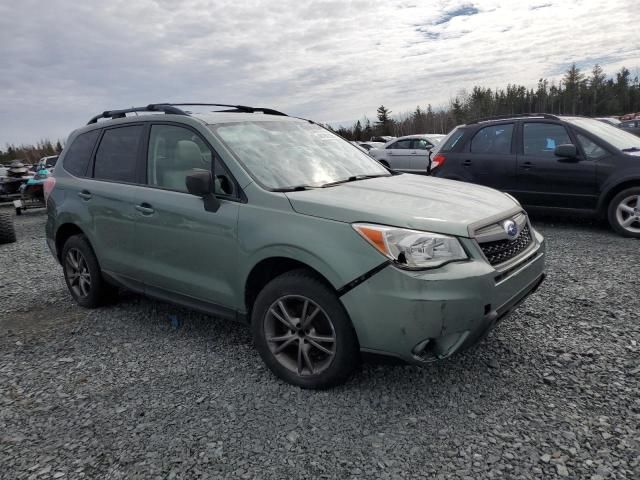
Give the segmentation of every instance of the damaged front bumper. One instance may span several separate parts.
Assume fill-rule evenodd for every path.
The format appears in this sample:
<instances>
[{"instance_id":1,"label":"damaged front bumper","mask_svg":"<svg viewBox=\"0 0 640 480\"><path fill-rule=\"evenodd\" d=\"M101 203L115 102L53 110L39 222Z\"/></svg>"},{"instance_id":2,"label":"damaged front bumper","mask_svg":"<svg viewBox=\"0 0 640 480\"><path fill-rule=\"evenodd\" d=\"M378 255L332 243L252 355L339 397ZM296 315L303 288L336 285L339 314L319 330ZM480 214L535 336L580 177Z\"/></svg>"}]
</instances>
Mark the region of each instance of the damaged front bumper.
<instances>
[{"instance_id":1,"label":"damaged front bumper","mask_svg":"<svg viewBox=\"0 0 640 480\"><path fill-rule=\"evenodd\" d=\"M506 271L498 271L481 258L471 258L468 262L451 263L435 270L412 272L389 266L341 297L356 330L362 351L375 354L389 355L411 363L422 364L445 358L474 344L484 337L489 330L539 287L544 278L545 247L543 238L536 232L536 247L526 253L516 266Z\"/></svg>"}]
</instances>

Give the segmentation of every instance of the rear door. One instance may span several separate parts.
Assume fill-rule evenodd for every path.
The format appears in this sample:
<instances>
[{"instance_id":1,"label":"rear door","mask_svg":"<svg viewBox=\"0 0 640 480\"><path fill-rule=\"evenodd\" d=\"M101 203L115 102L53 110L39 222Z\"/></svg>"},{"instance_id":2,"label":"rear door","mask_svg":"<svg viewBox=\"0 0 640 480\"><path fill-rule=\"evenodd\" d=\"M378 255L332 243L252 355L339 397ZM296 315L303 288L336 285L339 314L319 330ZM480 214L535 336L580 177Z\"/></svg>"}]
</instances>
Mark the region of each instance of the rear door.
<instances>
[{"instance_id":1,"label":"rear door","mask_svg":"<svg viewBox=\"0 0 640 480\"><path fill-rule=\"evenodd\" d=\"M136 214L134 207L134 195L136 188L136 173L143 143L142 136L144 128L143 124L135 124L104 129L98 145L91 170L91 178L83 181L77 194L86 206L93 224L91 242L103 270L121 277L135 278L137 261L134 245L134 225Z\"/></svg>"},{"instance_id":2,"label":"rear door","mask_svg":"<svg viewBox=\"0 0 640 480\"><path fill-rule=\"evenodd\" d=\"M591 209L595 208L597 201L596 170L596 159L585 156L570 132L563 124L544 121L523 121L520 134L521 142L518 155L518 182L516 195L525 205L568 208ZM569 159L556 156L554 152L556 146L563 144L575 144L578 151L577 158Z\"/></svg>"},{"instance_id":3,"label":"rear door","mask_svg":"<svg viewBox=\"0 0 640 480\"><path fill-rule=\"evenodd\" d=\"M516 157L514 147L514 123L508 123L491 124L478 130L468 143L464 153L459 156L459 170L467 171L463 175L472 182L501 190L512 192L515 188L516 178Z\"/></svg>"},{"instance_id":4,"label":"rear door","mask_svg":"<svg viewBox=\"0 0 640 480\"><path fill-rule=\"evenodd\" d=\"M140 253L139 263L147 294L164 297L169 293L176 300L197 305L205 301L208 309L213 304L231 309L235 306L234 280L237 270L238 243L237 238L237 221L241 200L238 186L209 144L194 130L186 126L168 123L155 123L150 126L146 163L146 185L138 190L135 200L137 249ZM217 212L205 211L202 199L186 192L186 176L195 169L210 169L215 176L216 195L221 201L220 207ZM224 309L216 312L225 315Z\"/></svg>"},{"instance_id":5,"label":"rear door","mask_svg":"<svg viewBox=\"0 0 640 480\"><path fill-rule=\"evenodd\" d=\"M390 168L398 170L408 171L412 170L412 158L415 154L412 155L412 139L401 139L403 140L398 140L389 145L385 150L385 157L389 164Z\"/></svg>"}]
</instances>

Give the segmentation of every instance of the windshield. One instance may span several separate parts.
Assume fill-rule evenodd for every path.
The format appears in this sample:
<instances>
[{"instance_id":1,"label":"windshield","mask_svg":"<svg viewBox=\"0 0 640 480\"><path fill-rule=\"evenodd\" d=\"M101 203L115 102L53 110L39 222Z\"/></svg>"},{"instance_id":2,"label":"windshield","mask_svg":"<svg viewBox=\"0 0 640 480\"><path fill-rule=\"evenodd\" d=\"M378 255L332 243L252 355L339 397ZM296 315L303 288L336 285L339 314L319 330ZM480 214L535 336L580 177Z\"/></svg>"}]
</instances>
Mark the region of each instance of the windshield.
<instances>
[{"instance_id":1,"label":"windshield","mask_svg":"<svg viewBox=\"0 0 640 480\"><path fill-rule=\"evenodd\" d=\"M616 148L623 151L636 148L640 149L640 138L630 133L624 131L619 128L603 122L594 119L584 118L565 118L566 121L587 131L597 137L607 142Z\"/></svg>"},{"instance_id":2,"label":"windshield","mask_svg":"<svg viewBox=\"0 0 640 480\"><path fill-rule=\"evenodd\" d=\"M209 126L235 155L251 175L264 187L270 189L288 189L298 187L318 187L331 183L346 181L355 177L382 176L391 176L388 171L360 149L320 126L308 122L296 121L256 121L213 125Z\"/></svg>"}]
</instances>

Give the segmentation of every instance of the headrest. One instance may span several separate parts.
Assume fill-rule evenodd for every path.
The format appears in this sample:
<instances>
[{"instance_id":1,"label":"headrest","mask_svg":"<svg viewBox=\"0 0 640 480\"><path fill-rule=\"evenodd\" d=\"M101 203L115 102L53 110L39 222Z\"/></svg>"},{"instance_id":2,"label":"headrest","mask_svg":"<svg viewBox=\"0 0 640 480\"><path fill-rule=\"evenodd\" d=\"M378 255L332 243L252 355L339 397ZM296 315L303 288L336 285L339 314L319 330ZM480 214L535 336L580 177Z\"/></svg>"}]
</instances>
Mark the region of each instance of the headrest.
<instances>
[{"instance_id":1,"label":"headrest","mask_svg":"<svg viewBox=\"0 0 640 480\"><path fill-rule=\"evenodd\" d=\"M179 140L176 145L175 154L175 159L176 167L181 168L194 168L202 165L202 154L200 149L196 143L190 140Z\"/></svg>"}]
</instances>

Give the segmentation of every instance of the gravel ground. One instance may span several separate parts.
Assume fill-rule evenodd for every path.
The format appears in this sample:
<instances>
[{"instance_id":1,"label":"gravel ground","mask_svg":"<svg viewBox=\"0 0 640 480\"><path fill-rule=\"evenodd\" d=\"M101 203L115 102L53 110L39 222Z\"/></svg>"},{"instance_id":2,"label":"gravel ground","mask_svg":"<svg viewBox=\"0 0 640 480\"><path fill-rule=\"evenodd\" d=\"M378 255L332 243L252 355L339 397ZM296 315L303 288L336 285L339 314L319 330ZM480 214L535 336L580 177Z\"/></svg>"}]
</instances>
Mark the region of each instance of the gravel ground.
<instances>
[{"instance_id":1,"label":"gravel ground","mask_svg":"<svg viewBox=\"0 0 640 480\"><path fill-rule=\"evenodd\" d=\"M130 294L124 294L117 305L92 311L83 310L71 303L59 268L44 245L44 212L31 211L16 219L18 243L0 246L0 478L8 478L432 478L640 478L640 351L639 241L619 237L595 222L539 217L535 223L548 239L548 279L539 290L471 352L426 368L368 363L347 385L325 392L304 391L277 380L264 366L252 347L248 329Z\"/></svg>"}]
</instances>

